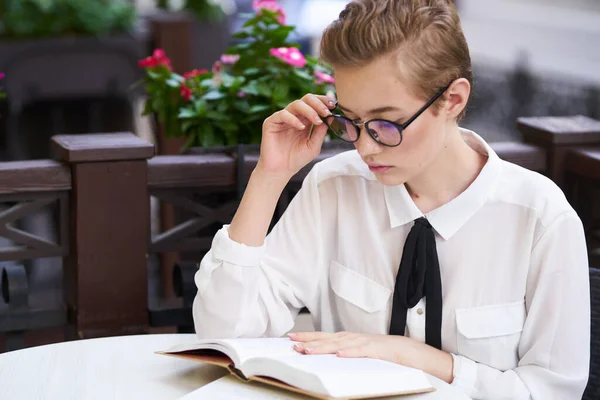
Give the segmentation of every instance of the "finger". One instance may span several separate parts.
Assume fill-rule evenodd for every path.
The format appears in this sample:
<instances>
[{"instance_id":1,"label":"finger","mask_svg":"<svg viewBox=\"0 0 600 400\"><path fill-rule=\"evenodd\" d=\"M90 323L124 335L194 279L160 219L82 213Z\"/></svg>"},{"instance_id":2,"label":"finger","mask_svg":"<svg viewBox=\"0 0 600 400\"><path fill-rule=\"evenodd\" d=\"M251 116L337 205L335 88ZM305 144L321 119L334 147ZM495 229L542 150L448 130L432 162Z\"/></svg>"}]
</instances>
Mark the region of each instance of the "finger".
<instances>
[{"instance_id":1,"label":"finger","mask_svg":"<svg viewBox=\"0 0 600 400\"><path fill-rule=\"evenodd\" d=\"M346 351L348 349L361 346L364 344L364 340L360 337L353 337L349 338L341 338L321 341L309 343L304 343L304 352L307 354L335 354Z\"/></svg>"},{"instance_id":2,"label":"finger","mask_svg":"<svg viewBox=\"0 0 600 400\"><path fill-rule=\"evenodd\" d=\"M360 337L362 335L358 334L345 332L339 332L331 336L327 336L320 338L315 339L302 342L302 346L307 347L318 347L327 343L335 341L346 341L353 340Z\"/></svg>"},{"instance_id":3,"label":"finger","mask_svg":"<svg viewBox=\"0 0 600 400\"><path fill-rule=\"evenodd\" d=\"M312 148L320 148L322 145L324 141L328 131L328 126L324 124L323 125L317 126L315 127L309 140L309 146Z\"/></svg>"},{"instance_id":4,"label":"finger","mask_svg":"<svg viewBox=\"0 0 600 400\"><path fill-rule=\"evenodd\" d=\"M288 335L292 340L300 342L319 340L323 340L323 339L335 337L336 333L322 332L297 332L295 333L289 333Z\"/></svg>"},{"instance_id":5,"label":"finger","mask_svg":"<svg viewBox=\"0 0 600 400\"><path fill-rule=\"evenodd\" d=\"M306 125L303 124L298 117L293 114L288 110L284 109L284 110L279 111L274 114L269 118L272 118L270 122L277 124L286 124L294 127L297 129L303 130L306 129Z\"/></svg>"},{"instance_id":6,"label":"finger","mask_svg":"<svg viewBox=\"0 0 600 400\"><path fill-rule=\"evenodd\" d=\"M324 117L331 115L331 110L329 109L335 108L335 102L329 97L321 95L307 94L302 99L303 102L307 104L311 107L318 112L318 114Z\"/></svg>"},{"instance_id":7,"label":"finger","mask_svg":"<svg viewBox=\"0 0 600 400\"><path fill-rule=\"evenodd\" d=\"M286 107L288 111L300 118L305 118L313 124L318 125L324 124L318 111L314 108L303 100L297 100Z\"/></svg>"},{"instance_id":8,"label":"finger","mask_svg":"<svg viewBox=\"0 0 600 400\"><path fill-rule=\"evenodd\" d=\"M355 346L343 348L344 349L340 349L335 353L339 357L353 358L366 357L370 357L370 349L369 345L361 344Z\"/></svg>"}]
</instances>

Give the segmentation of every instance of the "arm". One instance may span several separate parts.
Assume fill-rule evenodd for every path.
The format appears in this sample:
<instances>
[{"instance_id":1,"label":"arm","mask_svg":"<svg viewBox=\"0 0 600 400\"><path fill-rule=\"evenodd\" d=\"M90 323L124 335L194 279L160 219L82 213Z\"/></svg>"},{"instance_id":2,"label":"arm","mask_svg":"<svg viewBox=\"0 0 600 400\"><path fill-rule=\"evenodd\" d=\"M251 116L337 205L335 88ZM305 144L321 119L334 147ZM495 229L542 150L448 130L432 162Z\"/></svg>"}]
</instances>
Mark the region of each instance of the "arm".
<instances>
[{"instance_id":1,"label":"arm","mask_svg":"<svg viewBox=\"0 0 600 400\"><path fill-rule=\"evenodd\" d=\"M293 327L295 317L315 291L321 265L319 260L320 236L320 203L317 185L317 170L313 169L277 224L261 246L248 246L232 239L232 226L224 226L214 238L211 250L204 257L195 278L198 291L193 306L196 333L202 338L213 337L225 338L232 337L282 336ZM254 200L260 200L270 188L261 194L262 183L248 187L247 206ZM257 218L253 213L254 208L257 214L265 211L259 203L257 207L250 207L248 219Z\"/></svg>"},{"instance_id":2,"label":"arm","mask_svg":"<svg viewBox=\"0 0 600 400\"><path fill-rule=\"evenodd\" d=\"M327 115L329 99L324 96L307 95L265 120L259 162L251 177L243 198L230 226L224 226L215 236L211 249L201 261L195 280L198 290L193 306L196 333L201 337L280 336L293 327L295 317L300 309L311 298L319 278L320 212L316 167L310 174L271 234L265 239L278 199L290 178L319 154L327 129L319 115ZM318 126L311 132L310 126Z\"/></svg>"},{"instance_id":3,"label":"arm","mask_svg":"<svg viewBox=\"0 0 600 400\"><path fill-rule=\"evenodd\" d=\"M522 333L519 349L519 366L513 370L501 371L454 354L454 384L474 399L523 399L546 400L581 399L588 378L590 346L590 307L588 262L586 244L582 225L577 215L571 211L560 216L547 228L533 248L527 286L526 306L528 315Z\"/></svg>"}]
</instances>

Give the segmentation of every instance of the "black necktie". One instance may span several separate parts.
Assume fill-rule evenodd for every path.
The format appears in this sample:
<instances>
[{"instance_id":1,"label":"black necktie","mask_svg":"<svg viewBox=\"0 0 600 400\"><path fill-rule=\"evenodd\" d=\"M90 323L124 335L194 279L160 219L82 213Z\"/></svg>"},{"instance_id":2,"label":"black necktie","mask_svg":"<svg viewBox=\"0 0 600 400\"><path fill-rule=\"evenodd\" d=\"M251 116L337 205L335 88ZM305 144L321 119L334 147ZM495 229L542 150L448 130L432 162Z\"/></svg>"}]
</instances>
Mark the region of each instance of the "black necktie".
<instances>
[{"instance_id":1,"label":"black necktie","mask_svg":"<svg viewBox=\"0 0 600 400\"><path fill-rule=\"evenodd\" d=\"M390 328L389 335L404 335L408 308L414 308L422 297L426 296L426 343L441 350L442 289L438 257L433 229L425 218L421 217L415 221L414 225L409 233L405 243L401 261L396 279Z\"/></svg>"}]
</instances>

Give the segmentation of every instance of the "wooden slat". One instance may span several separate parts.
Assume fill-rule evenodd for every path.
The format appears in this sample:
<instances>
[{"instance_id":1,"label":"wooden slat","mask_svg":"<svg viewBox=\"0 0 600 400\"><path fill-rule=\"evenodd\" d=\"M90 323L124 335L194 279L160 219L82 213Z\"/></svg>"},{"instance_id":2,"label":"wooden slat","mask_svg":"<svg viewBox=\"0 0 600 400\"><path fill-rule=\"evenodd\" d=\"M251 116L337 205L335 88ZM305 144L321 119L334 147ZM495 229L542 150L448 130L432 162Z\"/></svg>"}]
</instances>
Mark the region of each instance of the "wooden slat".
<instances>
[{"instance_id":1,"label":"wooden slat","mask_svg":"<svg viewBox=\"0 0 600 400\"><path fill-rule=\"evenodd\" d=\"M42 192L68 190L71 188L71 173L67 166L55 161L49 160L30 160L26 161L0 162L0 194L18 193L27 192Z\"/></svg>"},{"instance_id":2,"label":"wooden slat","mask_svg":"<svg viewBox=\"0 0 600 400\"><path fill-rule=\"evenodd\" d=\"M235 162L233 158L226 155L212 154L205 155L183 155L171 156L167 155L154 157L148 161L148 183L150 188L202 187L206 186L221 187L226 187L235 185ZM252 164L256 164L258 157L254 156L248 156L247 165L252 168Z\"/></svg>"},{"instance_id":3,"label":"wooden slat","mask_svg":"<svg viewBox=\"0 0 600 400\"><path fill-rule=\"evenodd\" d=\"M8 261L29 260L41 258L56 257L66 256L67 252L66 248L58 246L46 249L30 249L24 246L12 246L10 247L0 248L0 261Z\"/></svg>"},{"instance_id":4,"label":"wooden slat","mask_svg":"<svg viewBox=\"0 0 600 400\"><path fill-rule=\"evenodd\" d=\"M57 135L52 138L52 148L53 152L58 159L62 161L72 162L93 162L148 159L154 155L154 146L150 143L129 132L122 133L96 134L62 135Z\"/></svg>"},{"instance_id":5,"label":"wooden slat","mask_svg":"<svg viewBox=\"0 0 600 400\"><path fill-rule=\"evenodd\" d=\"M204 187L208 186L217 188L222 187L236 187L236 159L224 154L190 154L188 155L166 156L157 156L149 160L148 183L151 189ZM300 171L293 179L294 181L303 180L315 163L340 153L346 149L326 149L312 162ZM258 161L258 154L250 153L245 156L245 179L249 178Z\"/></svg>"},{"instance_id":6,"label":"wooden slat","mask_svg":"<svg viewBox=\"0 0 600 400\"><path fill-rule=\"evenodd\" d=\"M167 243L163 243L153 244L149 246L148 253L158 253L168 251L182 252L189 251L199 251L206 250L210 249L212 243L213 237L206 237L198 238L190 237L174 243L169 242Z\"/></svg>"}]
</instances>

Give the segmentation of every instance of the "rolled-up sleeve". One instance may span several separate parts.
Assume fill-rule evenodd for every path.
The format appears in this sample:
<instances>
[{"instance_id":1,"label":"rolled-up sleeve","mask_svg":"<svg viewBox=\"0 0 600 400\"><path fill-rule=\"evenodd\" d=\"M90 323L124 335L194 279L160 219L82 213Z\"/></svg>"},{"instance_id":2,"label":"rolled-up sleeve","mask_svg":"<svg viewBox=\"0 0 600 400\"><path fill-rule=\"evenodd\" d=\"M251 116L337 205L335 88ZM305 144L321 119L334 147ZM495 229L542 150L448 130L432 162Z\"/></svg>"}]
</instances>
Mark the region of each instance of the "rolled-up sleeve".
<instances>
[{"instance_id":1,"label":"rolled-up sleeve","mask_svg":"<svg viewBox=\"0 0 600 400\"><path fill-rule=\"evenodd\" d=\"M292 200L286 210L261 247L252 247L233 241L229 236L229 225L223 226L214 237L211 249L201 261L195 280L198 291L193 304L193 316L197 335L202 338L281 336L291 329L298 312L315 294L322 265L320 261L321 236L320 203L317 174L318 170L316 166L306 177L300 190Z\"/></svg>"},{"instance_id":2,"label":"rolled-up sleeve","mask_svg":"<svg viewBox=\"0 0 600 400\"><path fill-rule=\"evenodd\" d=\"M500 399L569 400L581 399L588 380L590 355L590 316L589 267L585 237L581 221L575 212L569 211L556 218L543 232L532 250L530 269L527 281L527 294L526 298L527 316L520 341L518 366L512 370L501 371L454 353L454 379L452 385L459 387L473 399Z\"/></svg>"}]
</instances>

